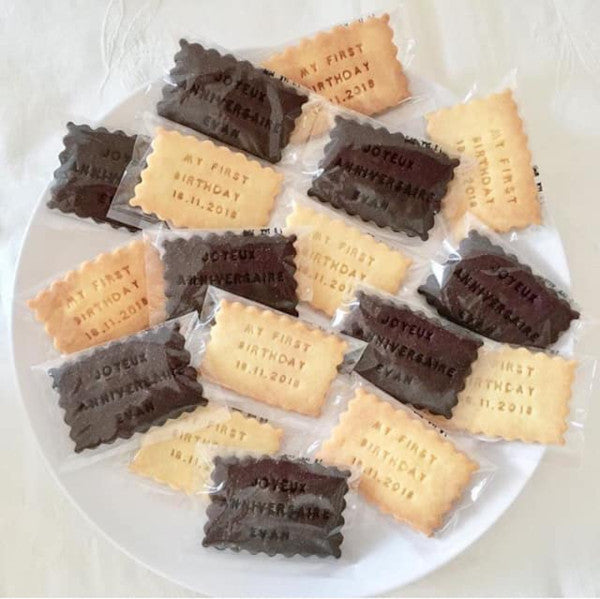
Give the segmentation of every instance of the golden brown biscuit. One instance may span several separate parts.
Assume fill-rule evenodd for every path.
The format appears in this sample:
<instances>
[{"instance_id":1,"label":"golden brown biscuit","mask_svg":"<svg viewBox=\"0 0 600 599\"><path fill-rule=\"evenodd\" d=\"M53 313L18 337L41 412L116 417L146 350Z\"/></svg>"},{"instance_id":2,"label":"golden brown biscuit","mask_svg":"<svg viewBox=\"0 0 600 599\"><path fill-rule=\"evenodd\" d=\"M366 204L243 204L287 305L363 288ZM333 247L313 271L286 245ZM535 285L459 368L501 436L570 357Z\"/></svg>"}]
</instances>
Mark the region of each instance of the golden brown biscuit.
<instances>
[{"instance_id":1,"label":"golden brown biscuit","mask_svg":"<svg viewBox=\"0 0 600 599\"><path fill-rule=\"evenodd\" d=\"M281 53L272 56L263 63L265 67L326 97L329 101L368 115L377 113L397 104L409 96L408 84L401 65L397 57L397 49L393 41L393 31L389 25L389 14L352 22L348 25L339 26L310 38L303 39L298 45L288 48Z\"/></svg>"},{"instance_id":2,"label":"golden brown biscuit","mask_svg":"<svg viewBox=\"0 0 600 599\"><path fill-rule=\"evenodd\" d=\"M192 414L186 414L156 430L144 436L141 447L130 464L130 469L136 473L190 494L201 490L206 483L212 470L212 461L209 455L203 455L202 447L215 447L225 450L255 452L261 455L276 453L280 447L283 431L253 417L221 407L211 405L196 409Z\"/></svg>"},{"instance_id":3,"label":"golden brown biscuit","mask_svg":"<svg viewBox=\"0 0 600 599\"><path fill-rule=\"evenodd\" d=\"M466 212L471 212L484 223L498 232L505 232L515 228L522 228L541 222L541 210L528 142L518 110L510 90L427 114L427 131L432 140L447 151L461 154L465 168L459 169L444 202L444 213L452 224L457 225Z\"/></svg>"},{"instance_id":4,"label":"golden brown biscuit","mask_svg":"<svg viewBox=\"0 0 600 599\"><path fill-rule=\"evenodd\" d=\"M359 387L329 439L323 445L317 457L337 466L356 467L361 469L359 490L366 498L374 503L384 512L426 534L430 535L442 525L445 516L462 494L478 465L435 430L425 425L421 419L401 409L396 409L373 394Z\"/></svg>"},{"instance_id":5,"label":"golden brown biscuit","mask_svg":"<svg viewBox=\"0 0 600 599\"><path fill-rule=\"evenodd\" d=\"M104 253L92 260L85 262L77 269L69 272L27 302L38 320L43 323L48 334L53 338L56 349L63 353L71 353L143 330L149 326L146 269L146 251L152 252L142 240L136 240L110 253Z\"/></svg>"},{"instance_id":6,"label":"golden brown biscuit","mask_svg":"<svg viewBox=\"0 0 600 599\"><path fill-rule=\"evenodd\" d=\"M310 327L301 321L274 311L240 303L221 300L211 334L200 369L202 376L236 392L274 406L312 416L320 414L330 386L337 374L337 368L343 361L347 343L336 335L326 333L315 327Z\"/></svg>"},{"instance_id":7,"label":"golden brown biscuit","mask_svg":"<svg viewBox=\"0 0 600 599\"><path fill-rule=\"evenodd\" d=\"M223 146L218 146L208 140L200 141L195 136L181 134L177 131L158 128L152 143L152 151L147 160L147 167L141 172L141 181L135 188L135 194L129 204L140 207L144 212L155 214L161 219L181 228L216 229L255 228L268 225L275 199L281 189L283 175Z\"/></svg>"},{"instance_id":8,"label":"golden brown biscuit","mask_svg":"<svg viewBox=\"0 0 600 599\"><path fill-rule=\"evenodd\" d=\"M567 428L571 390L577 362L539 352L533 352L525 348L508 347L483 353L472 366L472 372L466 383L465 389L461 393L450 420L433 418L436 423L445 428L465 430L471 433L512 440L564 445L564 434Z\"/></svg>"},{"instance_id":9,"label":"golden brown biscuit","mask_svg":"<svg viewBox=\"0 0 600 599\"><path fill-rule=\"evenodd\" d=\"M383 243L376 241L371 235L363 233L357 228L347 225L342 219L330 218L323 213L295 203L293 212L288 216L285 224L289 227L310 227L311 233L299 237L296 278L301 288L313 288L311 305L329 316L333 315L344 299L351 296L357 284L364 283L391 294L396 294L407 273L411 260Z\"/></svg>"}]
</instances>

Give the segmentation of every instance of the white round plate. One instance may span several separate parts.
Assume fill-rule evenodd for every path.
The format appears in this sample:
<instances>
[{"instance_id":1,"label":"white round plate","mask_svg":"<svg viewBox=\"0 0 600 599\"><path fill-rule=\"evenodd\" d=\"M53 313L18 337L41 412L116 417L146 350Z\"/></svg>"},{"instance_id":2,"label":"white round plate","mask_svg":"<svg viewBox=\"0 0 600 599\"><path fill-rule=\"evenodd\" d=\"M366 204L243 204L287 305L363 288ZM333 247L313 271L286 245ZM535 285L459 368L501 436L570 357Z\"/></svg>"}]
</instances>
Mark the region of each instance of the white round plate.
<instances>
[{"instance_id":1,"label":"white round plate","mask_svg":"<svg viewBox=\"0 0 600 599\"><path fill-rule=\"evenodd\" d=\"M48 422L59 410L42 405L44 398L31 371L32 366L47 361L54 353L42 326L29 315L23 303L42 282L126 241L130 235L104 226L89 224L47 209L43 196L31 219L21 251L16 278L12 318L12 340L15 369L23 400L35 435L52 472L67 494L88 518L123 551L155 572L194 591L212 596L370 596L395 589L435 570L465 549L490 528L521 491L544 454L541 447L482 442L484 455L499 468L476 505L460 513L458 525L444 531L440 538L425 539L373 510L345 531L342 560L290 559L220 552L201 548L202 528L197 506L170 493L158 491L128 473L123 458L98 461L83 469L65 470L55 438L55 423ZM140 91L109 113L101 122L108 127L135 129L135 115L152 107L150 98ZM531 242L563 280L568 280L568 271L560 238L555 232L547 230L542 236L531 236Z\"/></svg>"}]
</instances>

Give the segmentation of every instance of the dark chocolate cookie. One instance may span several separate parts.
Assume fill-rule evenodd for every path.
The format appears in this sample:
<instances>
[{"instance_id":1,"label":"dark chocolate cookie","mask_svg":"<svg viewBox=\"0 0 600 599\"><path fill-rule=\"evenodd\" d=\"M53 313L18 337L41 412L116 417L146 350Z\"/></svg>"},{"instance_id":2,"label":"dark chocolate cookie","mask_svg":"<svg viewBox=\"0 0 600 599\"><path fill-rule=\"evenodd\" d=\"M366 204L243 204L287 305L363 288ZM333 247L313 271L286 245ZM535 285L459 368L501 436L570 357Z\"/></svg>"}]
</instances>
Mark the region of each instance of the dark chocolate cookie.
<instances>
[{"instance_id":1,"label":"dark chocolate cookie","mask_svg":"<svg viewBox=\"0 0 600 599\"><path fill-rule=\"evenodd\" d=\"M210 495L211 502L207 510L208 521L204 528L203 545L237 551L246 550L254 554L262 552L272 556L276 554L328 557L340 557L344 519L342 515L346 505L345 496L348 490L347 480L349 472L315 463L283 457L216 458L212 478L216 492Z\"/></svg>"},{"instance_id":2,"label":"dark chocolate cookie","mask_svg":"<svg viewBox=\"0 0 600 599\"><path fill-rule=\"evenodd\" d=\"M163 242L163 257L167 317L171 318L195 310L201 312L207 287L212 285L297 317L296 307L298 302L296 291L295 236L273 235L255 235L249 232L241 234L226 233L168 239Z\"/></svg>"},{"instance_id":3,"label":"dark chocolate cookie","mask_svg":"<svg viewBox=\"0 0 600 599\"><path fill-rule=\"evenodd\" d=\"M335 120L335 126L330 135L331 139L324 150L324 156L319 166L319 174L313 181L308 194L362 219L424 240L428 239L428 232L434 225L434 218L441 208L441 203L459 162L415 139L406 137L401 133L391 133L384 128L356 122L338 116Z\"/></svg>"},{"instance_id":4,"label":"dark chocolate cookie","mask_svg":"<svg viewBox=\"0 0 600 599\"><path fill-rule=\"evenodd\" d=\"M502 248L491 243L490 239L472 230L468 237L461 242L457 254L451 255L444 265L441 274L431 275L418 290L441 315L456 323L480 334L500 342L543 349L551 346L579 315L570 305L568 301L559 295L547 280L534 274L529 266L523 264L513 255L507 254Z\"/></svg>"},{"instance_id":5,"label":"dark chocolate cookie","mask_svg":"<svg viewBox=\"0 0 600 599\"><path fill-rule=\"evenodd\" d=\"M126 168L131 160L136 138L119 131L109 131L104 128L93 129L86 125L78 125L67 123L68 134L63 139L64 149L59 156L61 166L54 172L54 182L50 190L51 197L46 206L52 209L58 209L65 213L72 213L82 218L90 218L99 223L107 223L114 227L123 227L133 231L137 229L125 225L107 216L113 198Z\"/></svg>"},{"instance_id":6,"label":"dark chocolate cookie","mask_svg":"<svg viewBox=\"0 0 600 599\"><path fill-rule=\"evenodd\" d=\"M202 45L181 39L181 50L175 55L175 65L170 74L172 84L164 87L162 100L157 104L157 111L162 116L201 132L209 136L274 163L281 160L282 150L288 143L296 121L308 97L248 62L238 60L230 54L223 56L214 49L205 49Z\"/></svg>"},{"instance_id":7,"label":"dark chocolate cookie","mask_svg":"<svg viewBox=\"0 0 600 599\"><path fill-rule=\"evenodd\" d=\"M436 321L402 304L360 291L357 295L358 305L344 320L342 332L366 341L368 345L354 370L363 377L401 402L449 418L468 377L482 342L470 336L457 334Z\"/></svg>"},{"instance_id":8,"label":"dark chocolate cookie","mask_svg":"<svg viewBox=\"0 0 600 599\"><path fill-rule=\"evenodd\" d=\"M71 427L70 436L75 442L75 452L93 448L103 443L110 443L119 438L128 438L137 432L145 432L150 428L206 403L201 386L197 381L197 371L190 363L190 353L184 348L185 338L179 333L179 323L168 323L156 328L98 348L84 356L67 361L61 366L48 371L59 397L59 405L65 410L64 420Z\"/></svg>"}]
</instances>

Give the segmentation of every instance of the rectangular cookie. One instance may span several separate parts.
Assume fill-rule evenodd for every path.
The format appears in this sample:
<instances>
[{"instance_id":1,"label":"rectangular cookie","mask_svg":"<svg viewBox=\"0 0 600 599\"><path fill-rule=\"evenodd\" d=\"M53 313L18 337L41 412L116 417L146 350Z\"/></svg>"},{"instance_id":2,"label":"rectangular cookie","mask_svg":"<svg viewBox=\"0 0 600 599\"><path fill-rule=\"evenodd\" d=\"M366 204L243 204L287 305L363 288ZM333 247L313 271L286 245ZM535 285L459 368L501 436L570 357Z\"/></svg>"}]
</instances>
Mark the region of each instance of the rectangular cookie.
<instances>
[{"instance_id":1,"label":"rectangular cookie","mask_svg":"<svg viewBox=\"0 0 600 599\"><path fill-rule=\"evenodd\" d=\"M121 337L147 328L149 324L146 269L146 252L149 260L156 259L152 249L139 239L108 253L103 253L60 278L27 302L28 307L33 311L37 319L44 324L47 333L53 338L56 349L63 353L71 353Z\"/></svg>"},{"instance_id":2,"label":"rectangular cookie","mask_svg":"<svg viewBox=\"0 0 600 599\"><path fill-rule=\"evenodd\" d=\"M543 278L534 274L530 267L520 262L515 255L508 254L499 246L492 244L488 238L472 230L461 242L458 249L436 273L432 274L418 290L441 315L462 326L499 342L541 348L549 347L557 341L561 334L569 328L572 321L579 318L579 313L552 288L552 284Z\"/></svg>"},{"instance_id":3,"label":"rectangular cookie","mask_svg":"<svg viewBox=\"0 0 600 599\"><path fill-rule=\"evenodd\" d=\"M212 469L212 460L207 461L207 456L202 454L201 446L271 455L280 449L283 431L274 427L268 423L238 411L230 411L225 408L209 405L196 409L192 414L185 414L156 430L148 432L144 437L141 447L130 464L130 471L189 494L200 491L207 485Z\"/></svg>"},{"instance_id":4,"label":"rectangular cookie","mask_svg":"<svg viewBox=\"0 0 600 599\"><path fill-rule=\"evenodd\" d=\"M354 371L401 402L450 418L458 399L458 394L464 387L482 342L474 337L455 333L437 321L400 303L360 291L356 297L357 305L342 321L342 333L367 341L368 345L355 367Z\"/></svg>"},{"instance_id":5,"label":"rectangular cookie","mask_svg":"<svg viewBox=\"0 0 600 599\"><path fill-rule=\"evenodd\" d=\"M246 550L252 553L280 554L290 557L294 555L328 557L341 557L342 531L344 523L343 512L346 506L345 496L348 490L347 479L350 473L315 463L283 457L266 457L216 458L212 478L216 492L210 495L211 502L207 510L208 521L204 528L203 546L238 551Z\"/></svg>"},{"instance_id":6,"label":"rectangular cookie","mask_svg":"<svg viewBox=\"0 0 600 599\"><path fill-rule=\"evenodd\" d=\"M445 517L462 495L478 465L435 430L425 425L420 418L410 415L402 409L395 409L389 404L359 387L329 439L324 443L317 458L341 467L357 467L361 469L359 489L365 498L377 505L382 511L430 536L442 525Z\"/></svg>"},{"instance_id":7,"label":"rectangular cookie","mask_svg":"<svg viewBox=\"0 0 600 599\"><path fill-rule=\"evenodd\" d=\"M369 115L377 113L396 105L409 96L408 84L401 64L397 57L397 49L393 41L394 32L389 24L389 14L355 21L347 25L338 26L309 38L305 38L296 45L288 47L282 52L271 56L263 63L265 67L324 96L332 103Z\"/></svg>"},{"instance_id":8,"label":"rectangular cookie","mask_svg":"<svg viewBox=\"0 0 600 599\"><path fill-rule=\"evenodd\" d=\"M130 205L141 208L145 213L154 215L178 228L216 229L239 228L259 228L268 224L275 200L282 186L283 175L223 146L218 146L208 140L201 141L192 135L184 135L175 130L157 128L141 179L134 189L134 196L129 201Z\"/></svg>"},{"instance_id":9,"label":"rectangular cookie","mask_svg":"<svg viewBox=\"0 0 600 599\"><path fill-rule=\"evenodd\" d=\"M240 61L230 54L222 56L218 51L181 39L180 44L181 48L175 56L175 65L170 74L171 83L164 87L162 99L157 105L157 112L162 116L201 132L215 139L248 152L273 163L279 162L304 104L309 97L246 61Z\"/></svg>"},{"instance_id":10,"label":"rectangular cookie","mask_svg":"<svg viewBox=\"0 0 600 599\"><path fill-rule=\"evenodd\" d=\"M64 420L70 428L70 435L75 443L75 452L92 449L101 444L114 442L117 438L130 438L135 432L144 432L153 426L159 426L169 419L207 403L202 394L202 387L197 381L197 371L190 363L190 354L185 349L185 339L180 332L178 323L167 323L156 328L95 349L87 355L74 357L60 366L49 370L53 386L59 397L59 405L64 409Z\"/></svg>"},{"instance_id":11,"label":"rectangular cookie","mask_svg":"<svg viewBox=\"0 0 600 599\"><path fill-rule=\"evenodd\" d=\"M467 431L473 434L534 443L563 445L575 372L577 361L528 350L524 348L504 347L500 349L483 353L473 365L471 374L449 421L437 422L443 427Z\"/></svg>"},{"instance_id":12,"label":"rectangular cookie","mask_svg":"<svg viewBox=\"0 0 600 599\"><path fill-rule=\"evenodd\" d=\"M222 299L219 304L204 356L200 367L202 376L238 393L277 407L312 416L318 416L321 412L330 386L338 372L338 367L342 364L348 344L335 334L330 334L291 317L251 305Z\"/></svg>"},{"instance_id":13,"label":"rectangular cookie","mask_svg":"<svg viewBox=\"0 0 600 599\"><path fill-rule=\"evenodd\" d=\"M293 212L286 218L286 225L293 230L296 227L308 227L313 231L298 242L299 255L296 277L301 286L311 287L313 291L311 306L329 316L333 315L344 299L351 296L357 284L364 283L390 293L396 293L405 277L412 261L400 252L347 224L342 219L330 218L322 213L303 205L295 204Z\"/></svg>"},{"instance_id":14,"label":"rectangular cookie","mask_svg":"<svg viewBox=\"0 0 600 599\"><path fill-rule=\"evenodd\" d=\"M106 223L114 227L123 227L134 230L107 216L111 203L128 164L131 160L136 139L119 130L111 131L102 127L93 129L87 125L77 125L70 121L67 125L67 133L63 140L64 149L59 156L60 166L54 173L54 181L50 189L50 198L46 205L52 209L57 209L65 213L71 213L81 218L90 218L97 223Z\"/></svg>"},{"instance_id":15,"label":"rectangular cookie","mask_svg":"<svg viewBox=\"0 0 600 599\"><path fill-rule=\"evenodd\" d=\"M458 173L444 203L444 212L451 222L458 222L466 212L472 213L491 228L499 232L541 223L541 210L528 142L511 90L500 93L477 99L426 115L428 133L431 139L449 152L456 152L475 163L474 168Z\"/></svg>"},{"instance_id":16,"label":"rectangular cookie","mask_svg":"<svg viewBox=\"0 0 600 599\"><path fill-rule=\"evenodd\" d=\"M435 150L414 139L405 137L402 133L391 133L383 127L378 127L337 116L317 174L307 194L361 219L408 235L427 240L429 231L434 225L434 218L441 208L441 203L459 162L440 151Z\"/></svg>"},{"instance_id":17,"label":"rectangular cookie","mask_svg":"<svg viewBox=\"0 0 600 599\"><path fill-rule=\"evenodd\" d=\"M227 232L219 235L167 238L161 244L167 319L196 310L201 313L207 288L212 285L297 317L296 248L296 237L292 235L255 235L250 232L241 234Z\"/></svg>"}]
</instances>

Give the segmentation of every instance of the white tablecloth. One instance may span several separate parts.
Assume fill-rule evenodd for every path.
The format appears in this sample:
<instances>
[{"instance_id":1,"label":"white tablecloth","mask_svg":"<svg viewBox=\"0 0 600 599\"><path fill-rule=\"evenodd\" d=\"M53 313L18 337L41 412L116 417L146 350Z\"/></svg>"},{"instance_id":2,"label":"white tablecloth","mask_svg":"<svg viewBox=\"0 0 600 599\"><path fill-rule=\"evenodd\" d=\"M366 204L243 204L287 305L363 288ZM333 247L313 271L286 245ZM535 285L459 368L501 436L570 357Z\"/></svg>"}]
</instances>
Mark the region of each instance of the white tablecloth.
<instances>
[{"instance_id":1,"label":"white tablecloth","mask_svg":"<svg viewBox=\"0 0 600 599\"><path fill-rule=\"evenodd\" d=\"M20 404L10 361L7 324L14 268L28 218L56 165L64 124L70 118L95 119L148 80L157 78L171 61L171 44L179 35L206 36L231 49L278 43L379 8L394 6L389 2L226 0L122 0L100 1L1 0L0 5L0 204L1 284L3 316L0 331L0 595L185 595L187 591L150 573L121 552L92 527L63 494L45 468ZM411 69L440 82L462 97L477 80L482 91L495 86L512 68L518 68L519 93L536 162L541 166L548 198L568 253L575 295L590 317L600 315L599 189L600 123L600 55L597 30L600 25L600 3L562 0L544 2L456 0L406 2L406 24L417 39ZM600 480L597 469L600 452L600 418L598 405L591 405L582 469L561 469L544 463L524 492L493 529L458 558L429 577L393 593L412 595L598 595L600 591ZM587 351L597 350L598 331L583 340ZM39 259L52 261L52 247Z\"/></svg>"}]
</instances>

